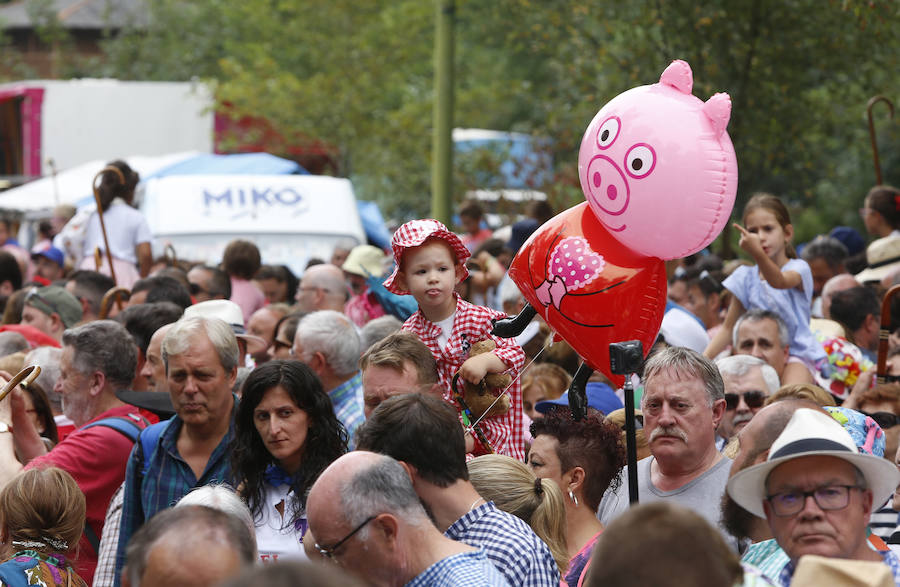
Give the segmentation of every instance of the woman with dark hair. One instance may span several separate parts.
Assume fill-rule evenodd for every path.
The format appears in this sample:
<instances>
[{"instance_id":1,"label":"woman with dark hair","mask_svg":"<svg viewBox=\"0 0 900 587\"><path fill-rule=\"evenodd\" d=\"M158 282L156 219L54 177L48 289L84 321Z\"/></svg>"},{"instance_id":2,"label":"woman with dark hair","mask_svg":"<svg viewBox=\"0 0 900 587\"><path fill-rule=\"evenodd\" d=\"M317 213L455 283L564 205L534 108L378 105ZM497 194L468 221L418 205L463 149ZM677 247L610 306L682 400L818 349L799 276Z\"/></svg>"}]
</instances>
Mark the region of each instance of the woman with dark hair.
<instances>
[{"instance_id":1,"label":"woman with dark hair","mask_svg":"<svg viewBox=\"0 0 900 587\"><path fill-rule=\"evenodd\" d=\"M335 416L331 401L315 374L303 363L296 361L273 360L255 369L246 380L235 424L235 438L232 445L232 469L236 479L241 481L239 492L253 513L260 559L305 558L302 541L307 529L305 506L308 491L321 473L330 463L347 451L348 435Z\"/></svg>"},{"instance_id":2,"label":"woman with dark hair","mask_svg":"<svg viewBox=\"0 0 900 587\"><path fill-rule=\"evenodd\" d=\"M57 237L61 242L54 241L55 245L81 260L79 265L81 269L95 269L94 250L98 248L105 253L106 247L101 226L99 211L102 213L110 251L118 285L130 289L136 280L148 275L152 266L151 233L148 223L142 214L134 208L134 192L141 177L123 160L116 160L107 164L96 181L100 210L92 212L85 220L81 214L76 215ZM79 243L65 241L80 233L84 235L80 250L73 250ZM104 253L99 271L110 276L110 270Z\"/></svg>"},{"instance_id":3,"label":"woman with dark hair","mask_svg":"<svg viewBox=\"0 0 900 587\"><path fill-rule=\"evenodd\" d=\"M274 359L290 359L294 338L299 322L306 313L293 313L279 319L274 330L275 334L272 345L268 349L269 356Z\"/></svg>"},{"instance_id":4,"label":"woman with dark hair","mask_svg":"<svg viewBox=\"0 0 900 587\"><path fill-rule=\"evenodd\" d=\"M47 395L43 388L35 381L27 385L20 385L25 392L23 395L26 411L32 419L36 430L49 450L59 442L58 431Z\"/></svg>"},{"instance_id":5,"label":"woman with dark hair","mask_svg":"<svg viewBox=\"0 0 900 587\"><path fill-rule=\"evenodd\" d=\"M597 518L596 513L604 493L611 484L619 482L618 472L625 464L625 450L620 437L620 430L616 425L606 420L601 412L589 408L586 419L575 421L569 408L561 406L556 408L531 424L530 431L534 439L528 457L529 464L538 477L551 479L556 482L566 499L566 541L568 549L569 565L560 584L572 587L578 584L594 545L604 527Z\"/></svg>"}]
</instances>

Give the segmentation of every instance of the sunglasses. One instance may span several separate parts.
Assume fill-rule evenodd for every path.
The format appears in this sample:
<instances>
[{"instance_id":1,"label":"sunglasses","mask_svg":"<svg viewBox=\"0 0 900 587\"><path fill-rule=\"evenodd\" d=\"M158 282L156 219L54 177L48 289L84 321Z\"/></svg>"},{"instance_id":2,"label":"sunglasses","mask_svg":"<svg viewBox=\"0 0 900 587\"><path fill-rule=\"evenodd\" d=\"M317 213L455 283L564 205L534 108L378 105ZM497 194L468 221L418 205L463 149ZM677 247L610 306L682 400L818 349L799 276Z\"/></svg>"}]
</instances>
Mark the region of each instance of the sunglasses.
<instances>
[{"instance_id":1,"label":"sunglasses","mask_svg":"<svg viewBox=\"0 0 900 587\"><path fill-rule=\"evenodd\" d=\"M762 407L766 398L766 394L761 391L755 390L751 390L740 394L730 393L725 393L724 398L726 402L726 410L735 410L738 406L740 402L740 398L743 397L744 401L749 408L753 409Z\"/></svg>"},{"instance_id":2,"label":"sunglasses","mask_svg":"<svg viewBox=\"0 0 900 587\"><path fill-rule=\"evenodd\" d=\"M888 429L900 424L900 416L897 415L890 412L878 412L870 413L863 411L860 412L864 415L870 417L883 429Z\"/></svg>"}]
</instances>

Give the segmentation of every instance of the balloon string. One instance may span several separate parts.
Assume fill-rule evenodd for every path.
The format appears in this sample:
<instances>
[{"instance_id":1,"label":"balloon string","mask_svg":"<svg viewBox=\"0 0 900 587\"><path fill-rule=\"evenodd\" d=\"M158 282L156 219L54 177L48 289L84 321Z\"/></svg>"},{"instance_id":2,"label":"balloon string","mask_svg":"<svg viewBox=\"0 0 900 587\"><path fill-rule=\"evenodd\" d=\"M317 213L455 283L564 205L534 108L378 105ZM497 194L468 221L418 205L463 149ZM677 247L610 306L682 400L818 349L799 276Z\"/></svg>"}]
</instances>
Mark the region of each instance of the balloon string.
<instances>
[{"instance_id":1,"label":"balloon string","mask_svg":"<svg viewBox=\"0 0 900 587\"><path fill-rule=\"evenodd\" d=\"M532 358L530 362L519 371L508 386L504 389L481 415L481 416L467 427L465 431L471 435L472 435L474 429L486 416L493 407L504 395L508 394L511 387L520 379L522 375L538 358L542 354L546 347L547 346L542 346L538 353Z\"/></svg>"}]
</instances>

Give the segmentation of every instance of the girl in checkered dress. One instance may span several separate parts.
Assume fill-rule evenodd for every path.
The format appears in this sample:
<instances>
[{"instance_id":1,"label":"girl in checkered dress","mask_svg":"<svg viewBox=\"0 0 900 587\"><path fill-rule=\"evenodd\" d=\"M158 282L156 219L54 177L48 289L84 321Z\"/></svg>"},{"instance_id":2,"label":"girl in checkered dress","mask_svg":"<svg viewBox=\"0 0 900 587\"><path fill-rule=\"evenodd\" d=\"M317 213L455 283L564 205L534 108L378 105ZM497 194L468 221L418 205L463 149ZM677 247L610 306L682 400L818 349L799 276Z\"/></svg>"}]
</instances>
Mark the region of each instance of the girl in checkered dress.
<instances>
[{"instance_id":1,"label":"girl in checkered dress","mask_svg":"<svg viewBox=\"0 0 900 587\"><path fill-rule=\"evenodd\" d=\"M501 312L468 303L457 295L454 288L469 275L464 262L470 254L458 237L437 220L427 219L408 222L398 229L392 239L392 248L396 265L394 272L383 284L392 293L413 295L420 309L403 324L403 329L413 332L428 346L437 362L445 399L453 403L449 384L458 370L461 379L476 384L487 374L509 372L514 378L509 390L510 408L506 413L485 418L479 425L491 450L524 460L524 431L521 390L517 375L524 362L524 353L515 340L496 337L491 334L492 320L505 317ZM493 351L469 357L468 352L472 345L486 339L494 340L496 347ZM480 440L466 433L467 452L475 455L491 452Z\"/></svg>"}]
</instances>

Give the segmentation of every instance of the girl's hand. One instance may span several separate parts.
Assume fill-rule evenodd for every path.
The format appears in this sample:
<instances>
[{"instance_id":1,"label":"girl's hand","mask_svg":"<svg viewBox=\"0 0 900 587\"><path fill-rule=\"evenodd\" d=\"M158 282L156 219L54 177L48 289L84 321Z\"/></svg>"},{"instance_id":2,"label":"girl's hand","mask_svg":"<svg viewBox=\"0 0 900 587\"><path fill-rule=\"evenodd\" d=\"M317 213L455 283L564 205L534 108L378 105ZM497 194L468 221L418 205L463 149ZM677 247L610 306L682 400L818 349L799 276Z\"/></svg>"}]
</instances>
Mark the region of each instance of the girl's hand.
<instances>
[{"instance_id":1,"label":"girl's hand","mask_svg":"<svg viewBox=\"0 0 900 587\"><path fill-rule=\"evenodd\" d=\"M468 358L461 366L459 370L460 376L464 380L476 385L479 384L487 373L491 362L492 353L485 353Z\"/></svg>"},{"instance_id":2,"label":"girl's hand","mask_svg":"<svg viewBox=\"0 0 900 587\"><path fill-rule=\"evenodd\" d=\"M765 257L765 253L763 250L759 236L746 230L746 229L737 223L733 223L733 227L737 229L741 234L739 242L740 247L754 258Z\"/></svg>"}]
</instances>

